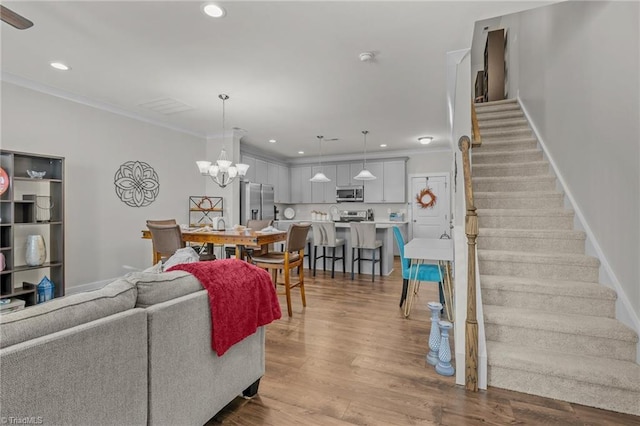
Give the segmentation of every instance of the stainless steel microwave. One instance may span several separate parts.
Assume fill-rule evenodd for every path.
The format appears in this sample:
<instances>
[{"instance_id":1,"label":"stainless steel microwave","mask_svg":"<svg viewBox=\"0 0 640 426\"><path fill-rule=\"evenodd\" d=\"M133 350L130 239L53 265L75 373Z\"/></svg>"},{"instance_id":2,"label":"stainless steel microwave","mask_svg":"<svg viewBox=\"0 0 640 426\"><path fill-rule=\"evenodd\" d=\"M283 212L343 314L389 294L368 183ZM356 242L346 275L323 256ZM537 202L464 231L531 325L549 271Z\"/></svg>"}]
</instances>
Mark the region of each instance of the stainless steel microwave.
<instances>
[{"instance_id":1,"label":"stainless steel microwave","mask_svg":"<svg viewBox=\"0 0 640 426\"><path fill-rule=\"evenodd\" d=\"M364 186L349 186L347 187L336 187L336 202L360 202L364 201Z\"/></svg>"}]
</instances>

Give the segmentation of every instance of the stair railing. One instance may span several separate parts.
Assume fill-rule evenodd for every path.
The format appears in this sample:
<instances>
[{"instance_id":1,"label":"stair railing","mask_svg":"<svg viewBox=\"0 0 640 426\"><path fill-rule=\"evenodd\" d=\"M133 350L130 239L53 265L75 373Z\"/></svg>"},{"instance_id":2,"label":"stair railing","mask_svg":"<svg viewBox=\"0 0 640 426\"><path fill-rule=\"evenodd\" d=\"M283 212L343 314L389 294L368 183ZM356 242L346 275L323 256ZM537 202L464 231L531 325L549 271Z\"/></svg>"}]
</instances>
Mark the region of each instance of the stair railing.
<instances>
[{"instance_id":1,"label":"stair railing","mask_svg":"<svg viewBox=\"0 0 640 426\"><path fill-rule=\"evenodd\" d=\"M482 139L480 133L475 106L476 105L472 102L471 106L472 128L472 137L473 135L472 147L479 147L482 143Z\"/></svg>"},{"instance_id":2,"label":"stair railing","mask_svg":"<svg viewBox=\"0 0 640 426\"><path fill-rule=\"evenodd\" d=\"M465 233L467 237L468 254L467 267L467 308L465 324L465 388L474 392L478 390L478 327L476 307L476 239L478 235L478 222L474 200L471 176L470 150L472 146L470 138L465 135L459 139L458 146L462 153L463 171L466 207L465 226Z\"/></svg>"}]
</instances>

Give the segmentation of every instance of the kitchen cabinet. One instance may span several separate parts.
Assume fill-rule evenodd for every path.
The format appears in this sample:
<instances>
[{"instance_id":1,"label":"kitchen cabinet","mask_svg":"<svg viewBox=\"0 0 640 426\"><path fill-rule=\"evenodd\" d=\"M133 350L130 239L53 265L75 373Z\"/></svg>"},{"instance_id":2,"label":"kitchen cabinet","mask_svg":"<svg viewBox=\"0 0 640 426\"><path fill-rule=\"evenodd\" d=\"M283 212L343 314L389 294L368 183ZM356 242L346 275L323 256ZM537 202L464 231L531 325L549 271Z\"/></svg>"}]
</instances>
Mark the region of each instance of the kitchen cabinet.
<instances>
[{"instance_id":1,"label":"kitchen cabinet","mask_svg":"<svg viewBox=\"0 0 640 426\"><path fill-rule=\"evenodd\" d=\"M377 179L369 181L364 181L364 201L368 203L404 203L406 200L406 164L404 160L389 160L391 161L367 162L367 168Z\"/></svg>"},{"instance_id":2,"label":"kitchen cabinet","mask_svg":"<svg viewBox=\"0 0 640 426\"><path fill-rule=\"evenodd\" d=\"M384 202L384 162L367 162L367 169L377 178L373 180L363 181L364 185L364 201L370 203L379 203Z\"/></svg>"},{"instance_id":3,"label":"kitchen cabinet","mask_svg":"<svg viewBox=\"0 0 640 426\"><path fill-rule=\"evenodd\" d=\"M15 298L24 300L27 306L35 304L37 300L36 286L44 276L48 276L54 285L54 297L63 296L65 291L64 228L64 158L0 150L0 165L6 174L0 177L4 190L0 195L0 251L5 257L5 267L0 272L0 298ZM41 265L31 266L26 264L25 244L29 235L40 235L44 238L46 255L45 261ZM40 178L30 178L26 170L47 172Z\"/></svg>"},{"instance_id":4,"label":"kitchen cabinet","mask_svg":"<svg viewBox=\"0 0 640 426\"><path fill-rule=\"evenodd\" d=\"M290 182L291 180L290 171L289 167L281 165L277 165L278 173L278 177L277 184L275 184L275 202L280 203L290 203L291 199L291 186Z\"/></svg>"},{"instance_id":5,"label":"kitchen cabinet","mask_svg":"<svg viewBox=\"0 0 640 426\"><path fill-rule=\"evenodd\" d=\"M318 183L311 182L312 194L312 203L336 203L336 165L324 165L322 166L316 166L312 167L312 176L321 170L331 180L330 182Z\"/></svg>"},{"instance_id":6,"label":"kitchen cabinet","mask_svg":"<svg viewBox=\"0 0 640 426\"><path fill-rule=\"evenodd\" d=\"M256 159L247 155L242 155L241 157L242 161L241 162L245 164L249 165L249 169L248 169L246 174L243 179L245 181L252 182L256 182Z\"/></svg>"},{"instance_id":7,"label":"kitchen cabinet","mask_svg":"<svg viewBox=\"0 0 640 426\"><path fill-rule=\"evenodd\" d=\"M312 167L310 166L291 167L291 203L312 203L312 184L309 179L312 177L311 173Z\"/></svg>"},{"instance_id":8,"label":"kitchen cabinet","mask_svg":"<svg viewBox=\"0 0 640 426\"><path fill-rule=\"evenodd\" d=\"M277 186L278 182L278 164L269 162L267 164L267 178L265 182L266 183L275 186L273 187Z\"/></svg>"},{"instance_id":9,"label":"kitchen cabinet","mask_svg":"<svg viewBox=\"0 0 640 426\"><path fill-rule=\"evenodd\" d=\"M406 172L406 162L403 160L393 160L383 162L383 202L388 203L406 203L406 183L407 179Z\"/></svg>"},{"instance_id":10,"label":"kitchen cabinet","mask_svg":"<svg viewBox=\"0 0 640 426\"><path fill-rule=\"evenodd\" d=\"M362 181L356 180L352 178L357 175L361 171L363 167L363 162L353 162L351 163L343 163L337 165L336 177L336 181L335 186L355 186L353 185L362 186Z\"/></svg>"},{"instance_id":11,"label":"kitchen cabinet","mask_svg":"<svg viewBox=\"0 0 640 426\"><path fill-rule=\"evenodd\" d=\"M259 159L255 159L255 179L254 183L266 184L268 181L268 164L266 161Z\"/></svg>"}]
</instances>

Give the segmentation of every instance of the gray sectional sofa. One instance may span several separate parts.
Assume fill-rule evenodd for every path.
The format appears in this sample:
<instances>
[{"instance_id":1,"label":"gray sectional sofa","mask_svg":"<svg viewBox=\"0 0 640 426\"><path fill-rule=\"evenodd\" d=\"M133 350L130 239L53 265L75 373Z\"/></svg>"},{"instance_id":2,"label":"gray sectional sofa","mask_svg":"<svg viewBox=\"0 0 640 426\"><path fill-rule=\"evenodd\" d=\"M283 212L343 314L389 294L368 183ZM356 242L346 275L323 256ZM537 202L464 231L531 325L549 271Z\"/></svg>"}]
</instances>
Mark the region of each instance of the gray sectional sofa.
<instances>
[{"instance_id":1,"label":"gray sectional sofa","mask_svg":"<svg viewBox=\"0 0 640 426\"><path fill-rule=\"evenodd\" d=\"M97 291L75 294L22 310L0 316L0 418L8 424L23 423L61 425L202 425L239 394L254 396L265 367L265 340L264 327L235 345L220 358L211 348L211 320L208 295L194 276L181 271L165 273L132 273L109 284Z\"/></svg>"}]
</instances>

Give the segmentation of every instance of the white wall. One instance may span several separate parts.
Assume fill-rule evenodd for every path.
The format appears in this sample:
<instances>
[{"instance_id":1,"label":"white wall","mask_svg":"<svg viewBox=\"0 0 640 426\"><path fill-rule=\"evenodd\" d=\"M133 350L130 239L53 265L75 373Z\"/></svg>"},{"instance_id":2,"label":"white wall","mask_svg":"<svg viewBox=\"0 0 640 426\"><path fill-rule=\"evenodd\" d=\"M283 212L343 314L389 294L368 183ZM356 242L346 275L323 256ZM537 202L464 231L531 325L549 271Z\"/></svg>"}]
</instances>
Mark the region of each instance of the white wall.
<instances>
[{"instance_id":1,"label":"white wall","mask_svg":"<svg viewBox=\"0 0 640 426\"><path fill-rule=\"evenodd\" d=\"M511 40L518 40L508 48L519 50L507 65L511 75L518 74L512 81L523 105L536 127L550 157L556 164L562 179L596 240L636 315L640 317L640 224L639 220L640 200L639 13L639 2L564 2L550 6L520 13L518 19L506 16L503 23L510 26Z\"/></svg>"},{"instance_id":2,"label":"white wall","mask_svg":"<svg viewBox=\"0 0 640 426\"><path fill-rule=\"evenodd\" d=\"M53 155L65 157L66 233L66 289L119 276L128 271L122 265L142 268L151 265L151 242L140 238L146 219L176 218L180 223L188 223L188 196L201 195L205 188L205 181L198 173L194 160L205 157L205 140L198 138L3 82L2 87L2 149ZM160 188L158 197L151 205L141 208L130 207L121 202L115 193L114 176L120 165L131 160L145 161L159 174Z\"/></svg>"}]
</instances>

